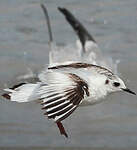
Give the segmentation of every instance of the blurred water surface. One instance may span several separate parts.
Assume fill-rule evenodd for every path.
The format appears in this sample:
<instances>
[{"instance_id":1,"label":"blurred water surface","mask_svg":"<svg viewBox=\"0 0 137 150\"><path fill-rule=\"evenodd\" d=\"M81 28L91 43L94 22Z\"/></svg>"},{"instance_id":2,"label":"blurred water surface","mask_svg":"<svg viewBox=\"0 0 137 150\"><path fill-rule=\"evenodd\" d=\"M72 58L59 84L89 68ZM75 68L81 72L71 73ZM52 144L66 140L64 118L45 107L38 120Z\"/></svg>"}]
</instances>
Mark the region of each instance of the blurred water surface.
<instances>
[{"instance_id":1,"label":"blurred water surface","mask_svg":"<svg viewBox=\"0 0 137 150\"><path fill-rule=\"evenodd\" d=\"M118 66L118 73L122 76L132 89L137 92L137 0L120 0L116 1L112 0L71 0L67 1L59 0L48 0L44 1L38 0L0 0L0 69L1 67L0 76L0 89L15 84L17 81L18 76L28 73L30 68L37 73L48 63L48 54L49 50L48 45L48 34L43 13L40 7L40 2L46 2L52 22L52 27L54 35L54 39L61 44L71 43L75 41L76 37L73 31L67 23L64 18L57 10L57 6L61 6L66 7L70 10L81 20L98 42L104 54L110 56L115 60L120 60L120 64ZM69 134L69 139L66 139L60 135L56 126L53 122L47 120L46 116L43 115L40 104L34 102L21 104L5 101L1 98L0 105L0 150L17 149L27 150L28 149L39 149L75 150L79 149L82 150L93 149L98 150L127 149L137 149L137 97L124 93L119 93L108 96L106 101L98 105L79 108L71 117L64 122L64 124Z\"/></svg>"}]
</instances>

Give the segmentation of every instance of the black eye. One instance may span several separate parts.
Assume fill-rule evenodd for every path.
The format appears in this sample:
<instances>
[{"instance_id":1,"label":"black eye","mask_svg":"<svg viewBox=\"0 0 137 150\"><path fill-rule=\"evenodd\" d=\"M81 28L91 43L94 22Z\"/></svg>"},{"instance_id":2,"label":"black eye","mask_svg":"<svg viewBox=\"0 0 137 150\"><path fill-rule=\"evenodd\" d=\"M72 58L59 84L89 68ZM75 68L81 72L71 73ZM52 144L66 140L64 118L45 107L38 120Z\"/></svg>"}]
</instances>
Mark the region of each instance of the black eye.
<instances>
[{"instance_id":1,"label":"black eye","mask_svg":"<svg viewBox=\"0 0 137 150\"><path fill-rule=\"evenodd\" d=\"M109 80L107 80L106 79L105 84L108 84L109 82Z\"/></svg>"},{"instance_id":2,"label":"black eye","mask_svg":"<svg viewBox=\"0 0 137 150\"><path fill-rule=\"evenodd\" d=\"M116 87L120 86L120 83L119 82L115 82L112 84Z\"/></svg>"}]
</instances>

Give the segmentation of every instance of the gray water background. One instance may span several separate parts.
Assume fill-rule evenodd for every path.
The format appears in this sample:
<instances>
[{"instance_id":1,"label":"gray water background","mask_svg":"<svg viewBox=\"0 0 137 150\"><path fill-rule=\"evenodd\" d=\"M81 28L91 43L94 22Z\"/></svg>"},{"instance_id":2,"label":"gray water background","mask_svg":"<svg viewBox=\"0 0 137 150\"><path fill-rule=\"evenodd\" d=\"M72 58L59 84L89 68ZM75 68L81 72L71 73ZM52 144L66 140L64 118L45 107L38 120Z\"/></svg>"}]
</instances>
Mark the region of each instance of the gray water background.
<instances>
[{"instance_id":1,"label":"gray water background","mask_svg":"<svg viewBox=\"0 0 137 150\"><path fill-rule=\"evenodd\" d=\"M137 92L137 0L48 0L44 1L36 0L0 0L0 86L1 94L3 87L10 86L21 81L17 81L17 77L28 73L28 68L30 68L37 73L48 63L48 34L44 16L40 6L40 2L46 2L51 19L54 38L59 44L73 43L77 39L73 31L67 23L62 15L56 10L57 6L61 6L66 7L74 13L88 29L92 34L98 43L105 56L108 55L115 60L120 60L120 64L118 66L118 72L130 87ZM17 149L31 149L36 150L45 149L51 150L55 149L62 150L80 149L84 150L89 149L101 150L114 149L137 149L137 97L124 93L117 93L107 97L107 101L97 105L79 108L70 118L65 120L64 125L69 135L69 140L60 135L56 126L52 121L48 121L41 108L40 104L35 102L19 104L14 102L7 101L0 98L0 150Z\"/></svg>"}]
</instances>

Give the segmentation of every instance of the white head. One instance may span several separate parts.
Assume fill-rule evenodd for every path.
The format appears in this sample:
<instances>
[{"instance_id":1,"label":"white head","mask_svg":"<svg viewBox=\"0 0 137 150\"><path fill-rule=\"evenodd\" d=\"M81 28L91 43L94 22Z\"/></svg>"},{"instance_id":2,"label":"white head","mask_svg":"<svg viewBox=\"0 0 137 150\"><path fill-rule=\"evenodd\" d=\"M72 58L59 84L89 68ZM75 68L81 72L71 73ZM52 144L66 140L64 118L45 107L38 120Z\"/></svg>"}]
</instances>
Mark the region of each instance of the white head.
<instances>
[{"instance_id":1,"label":"white head","mask_svg":"<svg viewBox=\"0 0 137 150\"><path fill-rule=\"evenodd\" d=\"M123 91L136 95L136 93L127 88L124 82L121 78L114 74L110 71L108 69L98 66L94 65L91 69L92 69L90 73L90 80L89 85L91 85L90 87L92 96L94 97L92 98L99 99L106 96L107 95L111 93Z\"/></svg>"},{"instance_id":2,"label":"white head","mask_svg":"<svg viewBox=\"0 0 137 150\"><path fill-rule=\"evenodd\" d=\"M116 92L121 91L125 91L132 94L136 95L136 93L127 88L123 80L118 77L119 76L114 75L112 76L110 77L112 78L107 77L104 84L105 84L106 89L108 93Z\"/></svg>"}]
</instances>

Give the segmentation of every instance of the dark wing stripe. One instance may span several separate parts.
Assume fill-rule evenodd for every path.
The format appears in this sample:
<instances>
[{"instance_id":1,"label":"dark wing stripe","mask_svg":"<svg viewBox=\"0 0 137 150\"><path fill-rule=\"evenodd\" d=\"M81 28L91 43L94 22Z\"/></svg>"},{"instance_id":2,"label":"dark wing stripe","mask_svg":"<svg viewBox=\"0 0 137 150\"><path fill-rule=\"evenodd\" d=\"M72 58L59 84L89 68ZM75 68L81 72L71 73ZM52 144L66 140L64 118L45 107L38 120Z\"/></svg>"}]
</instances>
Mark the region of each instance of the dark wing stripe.
<instances>
[{"instance_id":1,"label":"dark wing stripe","mask_svg":"<svg viewBox=\"0 0 137 150\"><path fill-rule=\"evenodd\" d=\"M62 96L56 96L58 97L54 97L50 99L46 99L46 101L43 101L42 105L49 104L56 101L60 99L60 102L62 100ZM45 100L45 96L43 99Z\"/></svg>"},{"instance_id":2,"label":"dark wing stripe","mask_svg":"<svg viewBox=\"0 0 137 150\"><path fill-rule=\"evenodd\" d=\"M56 93L54 92L56 91L50 90L46 92L46 95L50 95L52 93Z\"/></svg>"},{"instance_id":3,"label":"dark wing stripe","mask_svg":"<svg viewBox=\"0 0 137 150\"><path fill-rule=\"evenodd\" d=\"M59 93L53 93L55 94L51 94L45 97L45 98L49 99L47 98L53 97L59 95Z\"/></svg>"},{"instance_id":4,"label":"dark wing stripe","mask_svg":"<svg viewBox=\"0 0 137 150\"><path fill-rule=\"evenodd\" d=\"M75 105L78 105L80 102L84 97L84 95L83 97L84 93L81 89L82 94L80 93L79 92L79 96L73 88L73 93L71 95L71 92L66 94L67 97L68 95L67 99L71 101L69 102L71 102Z\"/></svg>"},{"instance_id":5,"label":"dark wing stripe","mask_svg":"<svg viewBox=\"0 0 137 150\"><path fill-rule=\"evenodd\" d=\"M64 108L65 107L72 102L68 101L64 101L66 102L62 103L61 104L51 108L47 109L47 112L48 114L53 113Z\"/></svg>"},{"instance_id":6,"label":"dark wing stripe","mask_svg":"<svg viewBox=\"0 0 137 150\"><path fill-rule=\"evenodd\" d=\"M75 93L74 89L72 89L64 91L66 97L67 96L71 96L72 95L73 96L77 94L78 93Z\"/></svg>"},{"instance_id":7,"label":"dark wing stripe","mask_svg":"<svg viewBox=\"0 0 137 150\"><path fill-rule=\"evenodd\" d=\"M70 99L70 103L71 102L75 105L79 105L79 104L82 99L77 96L73 97Z\"/></svg>"},{"instance_id":8,"label":"dark wing stripe","mask_svg":"<svg viewBox=\"0 0 137 150\"><path fill-rule=\"evenodd\" d=\"M61 100L63 96L59 96L61 95L59 93L58 95L53 97L47 98L43 96L42 100L43 99L44 99L42 105L52 103L50 102L54 102L60 99Z\"/></svg>"},{"instance_id":9,"label":"dark wing stripe","mask_svg":"<svg viewBox=\"0 0 137 150\"><path fill-rule=\"evenodd\" d=\"M56 97L51 98L46 100L48 101L44 101L46 102L43 104L48 104L52 102L54 102L60 99L61 100L63 96L58 96Z\"/></svg>"},{"instance_id":10,"label":"dark wing stripe","mask_svg":"<svg viewBox=\"0 0 137 150\"><path fill-rule=\"evenodd\" d=\"M13 90L27 83L20 83L18 84L17 84L10 88L11 89Z\"/></svg>"},{"instance_id":11,"label":"dark wing stripe","mask_svg":"<svg viewBox=\"0 0 137 150\"><path fill-rule=\"evenodd\" d=\"M108 74L106 75L110 76L114 75L111 71L103 67L96 65L85 63L70 63L72 64L59 65L47 68L50 70L51 69L60 69L65 68L63 69L67 68L65 69L72 68L78 69L83 68L94 68L95 69L96 67L96 71L100 73L101 74L106 74L104 75Z\"/></svg>"},{"instance_id":12,"label":"dark wing stripe","mask_svg":"<svg viewBox=\"0 0 137 150\"><path fill-rule=\"evenodd\" d=\"M92 65L94 64L82 63L70 63L72 64L67 64L54 66L52 67L48 67L48 69L54 69L67 68L73 68L77 69L82 68L86 68L97 67L102 68L100 66Z\"/></svg>"},{"instance_id":13,"label":"dark wing stripe","mask_svg":"<svg viewBox=\"0 0 137 150\"><path fill-rule=\"evenodd\" d=\"M77 95L74 91L73 93L69 93L65 95L67 98L69 100Z\"/></svg>"},{"instance_id":14,"label":"dark wing stripe","mask_svg":"<svg viewBox=\"0 0 137 150\"><path fill-rule=\"evenodd\" d=\"M88 39L89 40L93 41L95 44L96 42L94 39L89 33L86 29L80 22L79 20L75 18L73 14L68 10L66 8L62 8L58 7L59 11L63 13L66 19L70 24L78 36L82 44L82 45L84 49L85 43Z\"/></svg>"},{"instance_id":15,"label":"dark wing stripe","mask_svg":"<svg viewBox=\"0 0 137 150\"><path fill-rule=\"evenodd\" d=\"M68 117L73 111L77 108L84 97L85 95L88 96L89 96L88 85L85 81L78 76L74 74L71 73L67 74L70 79L70 83L72 80L72 85L64 86L64 89L60 90L60 85L58 84L53 86L51 82L51 88L49 84L48 88L45 90L43 97L45 97L43 100L43 109L46 109L46 113L45 113L48 117L50 119L54 119L55 122L61 121ZM46 91L47 89L48 94L46 96ZM49 93L51 91L53 91L53 93Z\"/></svg>"},{"instance_id":16,"label":"dark wing stripe","mask_svg":"<svg viewBox=\"0 0 137 150\"><path fill-rule=\"evenodd\" d=\"M73 113L73 111L78 107L76 105L74 106L68 111L62 115L57 118L57 120L55 117L55 121L58 122L63 120Z\"/></svg>"},{"instance_id":17,"label":"dark wing stripe","mask_svg":"<svg viewBox=\"0 0 137 150\"><path fill-rule=\"evenodd\" d=\"M62 99L62 100L58 98L59 100L56 101L48 104L45 104L43 108L41 109L47 109L53 107L62 103L65 102L65 99ZM54 100L55 100L55 99L54 98Z\"/></svg>"},{"instance_id":18,"label":"dark wing stripe","mask_svg":"<svg viewBox=\"0 0 137 150\"><path fill-rule=\"evenodd\" d=\"M54 117L59 116L65 113L71 109L74 105L72 104L70 104L68 105L62 109L56 112L49 114L48 113L48 118L56 118Z\"/></svg>"}]
</instances>

